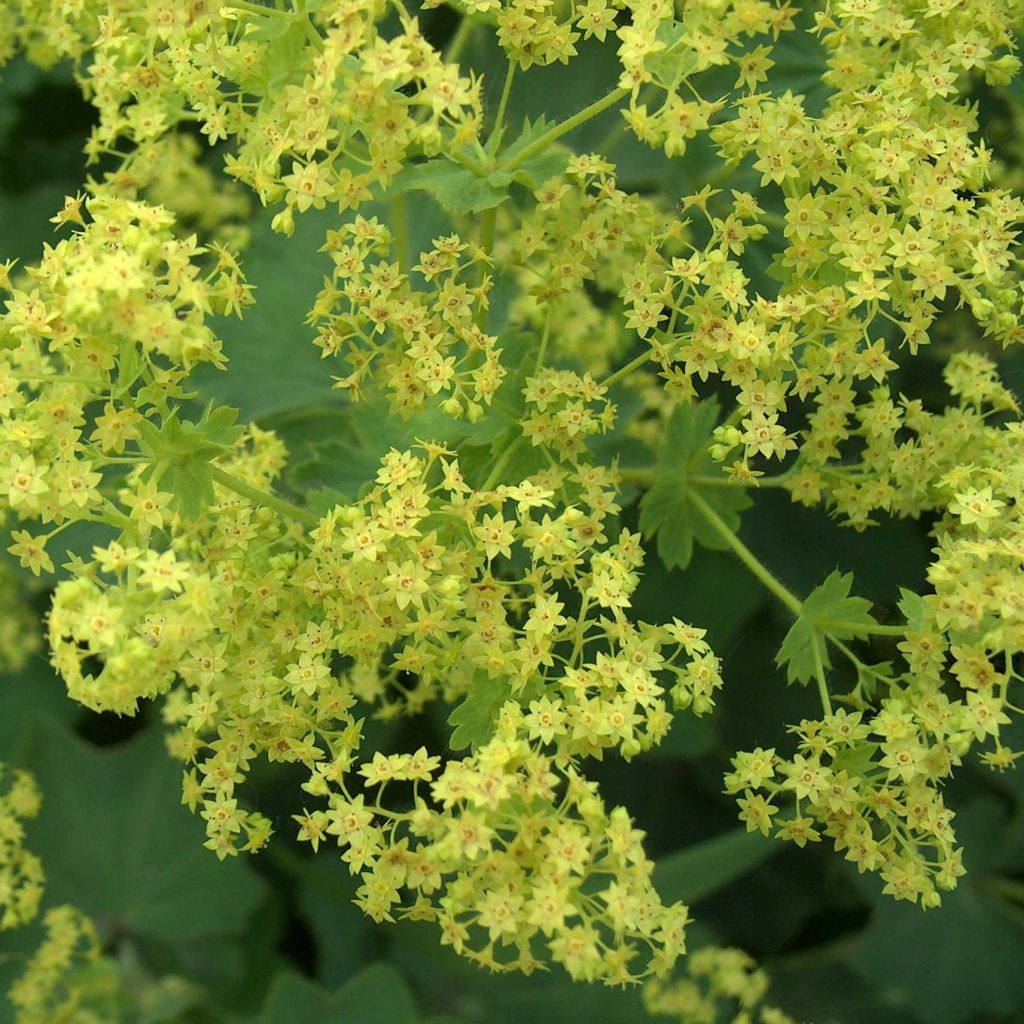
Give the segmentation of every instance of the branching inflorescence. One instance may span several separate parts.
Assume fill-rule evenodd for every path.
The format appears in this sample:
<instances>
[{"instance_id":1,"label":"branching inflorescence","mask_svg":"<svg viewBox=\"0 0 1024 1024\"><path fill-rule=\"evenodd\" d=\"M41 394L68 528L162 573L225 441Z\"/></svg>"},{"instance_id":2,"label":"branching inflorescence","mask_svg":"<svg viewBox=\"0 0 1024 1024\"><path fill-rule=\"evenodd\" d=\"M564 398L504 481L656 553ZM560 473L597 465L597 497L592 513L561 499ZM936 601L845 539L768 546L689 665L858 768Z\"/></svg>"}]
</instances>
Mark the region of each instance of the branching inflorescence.
<instances>
[{"instance_id":1,"label":"branching inflorescence","mask_svg":"<svg viewBox=\"0 0 1024 1024\"><path fill-rule=\"evenodd\" d=\"M972 88L1002 88L1019 69L1011 28L1024 12L1018 0L845 0L804 9L756 0L465 3L456 36L439 52L401 0L318 0L269 6L237 0L13 0L0 13L0 51L47 66L68 58L98 118L85 152L100 172L53 218L61 237L34 266L3 265L6 308L0 323L0 486L14 555L34 574L53 573L60 532L82 521L103 525L107 540L67 565L47 619L51 655L73 698L90 708L133 715L140 701L160 697L171 751L185 763L184 802L206 819L208 846L222 857L263 848L272 828L244 787L257 759L297 764L305 771L294 815L301 840L335 848L360 883L357 902L374 920L432 919L446 944L492 968L532 970L553 959L576 978L616 983L667 973L683 950L687 908L660 902L639 832L624 808L607 808L585 765L611 752L629 759L661 741L677 713L707 714L723 679L700 624L639 622L630 611L644 556L641 536L620 524L623 487L642 489L640 528L668 566L686 566L695 543L732 550L796 619L779 653L792 682L816 684L823 714L792 726L793 746L737 753L724 782L748 828L803 844L826 838L896 897L934 906L964 871L941 786L972 748L997 770L1022 756L1004 744L1024 647L1024 453L1018 400L1000 380L993 354L1022 340L1017 226L1024 212L983 136ZM413 431L356 494L293 492L281 485L289 454L277 436L222 406L190 407L189 375L199 364L225 365L215 317L261 315L241 270L247 191L273 211L273 229L287 236L310 210L338 210L322 248L326 276L306 324L347 402L384 401ZM751 492L771 486L864 530L881 515L936 518L927 593L904 593L899 622L882 624L838 571L807 596L790 592L736 535ZM508 101L538 66L575 60L583 43L619 61L610 89L567 120L510 123ZM719 169L677 203L619 185L612 156L625 131L676 165L692 149L715 155ZM717 994L753 1008L764 986L740 953L706 954L686 986L651 989L651 1010L686 1015ZM446 752L367 750L363 722L417 713L452 705ZM814 101L773 84L773 46L797 32L821 50L820 96ZM509 60L496 110L462 56L472 33L491 33ZM946 396L937 404L903 394L900 370L924 359L942 361ZM408 219L421 192L443 211L451 229L414 254ZM594 152L569 149L573 132L616 110L619 124ZM891 661L871 665L862 649L872 639L893 649ZM223 175L201 156L197 133L221 155ZM837 665L852 666L857 684L844 693ZM625 441L648 456L620 466Z\"/></svg>"}]
</instances>

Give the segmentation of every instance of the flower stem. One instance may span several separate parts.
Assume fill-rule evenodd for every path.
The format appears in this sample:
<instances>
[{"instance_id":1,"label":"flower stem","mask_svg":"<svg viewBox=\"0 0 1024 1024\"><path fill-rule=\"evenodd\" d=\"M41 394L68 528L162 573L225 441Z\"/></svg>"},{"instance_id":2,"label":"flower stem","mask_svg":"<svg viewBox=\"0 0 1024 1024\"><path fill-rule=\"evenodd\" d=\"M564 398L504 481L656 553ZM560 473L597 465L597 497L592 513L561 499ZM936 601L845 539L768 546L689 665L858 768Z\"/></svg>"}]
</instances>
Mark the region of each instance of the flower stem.
<instances>
[{"instance_id":1,"label":"flower stem","mask_svg":"<svg viewBox=\"0 0 1024 1024\"><path fill-rule=\"evenodd\" d=\"M468 42L477 24L468 14L462 18L456 31L444 51L442 58L444 64L453 64L457 63L465 46Z\"/></svg>"},{"instance_id":2,"label":"flower stem","mask_svg":"<svg viewBox=\"0 0 1024 1024\"><path fill-rule=\"evenodd\" d=\"M223 0L221 6L231 9L260 16L264 15L273 16L281 16L292 17L291 12L278 8L266 7L257 3L248 2L248 0Z\"/></svg>"},{"instance_id":3,"label":"flower stem","mask_svg":"<svg viewBox=\"0 0 1024 1024\"><path fill-rule=\"evenodd\" d=\"M631 93L629 89L617 88L564 121L553 127L503 165L499 165L499 169L505 171L513 171L538 154L546 150L552 143L621 101Z\"/></svg>"},{"instance_id":4,"label":"flower stem","mask_svg":"<svg viewBox=\"0 0 1024 1024\"><path fill-rule=\"evenodd\" d=\"M400 274L407 274L409 269L407 199L407 193L403 192L392 200L390 206L392 236Z\"/></svg>"},{"instance_id":5,"label":"flower stem","mask_svg":"<svg viewBox=\"0 0 1024 1024\"><path fill-rule=\"evenodd\" d=\"M705 518L712 527L757 579L795 615L799 616L802 606L802 601L779 581L771 572L739 539L714 510L692 487L688 492L688 497L691 503Z\"/></svg>"},{"instance_id":6,"label":"flower stem","mask_svg":"<svg viewBox=\"0 0 1024 1024\"><path fill-rule=\"evenodd\" d=\"M488 476L481 488L481 491L488 491L494 488L511 459L525 441L524 436L520 435L506 448L492 468L491 472Z\"/></svg>"},{"instance_id":7,"label":"flower stem","mask_svg":"<svg viewBox=\"0 0 1024 1024\"><path fill-rule=\"evenodd\" d=\"M489 259L492 256L495 238L497 210L496 206L484 211L481 217L480 234L480 247ZM475 318L476 326L482 330L486 328L488 310L480 292ZM487 263L481 259L477 284L481 290L487 278Z\"/></svg>"},{"instance_id":8,"label":"flower stem","mask_svg":"<svg viewBox=\"0 0 1024 1024\"><path fill-rule=\"evenodd\" d=\"M826 631L830 629L843 632L865 635L894 636L903 637L906 633L908 628L904 626L868 625L824 618L816 620L817 624Z\"/></svg>"},{"instance_id":9,"label":"flower stem","mask_svg":"<svg viewBox=\"0 0 1024 1024\"><path fill-rule=\"evenodd\" d=\"M787 472L771 476L758 477L752 480L743 480L722 476L695 475L688 478L691 484L704 487L746 488L752 490L763 488L778 488L785 487L791 478ZM652 467L626 468L620 471L623 482L649 488L653 485L656 478L656 469Z\"/></svg>"},{"instance_id":10,"label":"flower stem","mask_svg":"<svg viewBox=\"0 0 1024 1024\"><path fill-rule=\"evenodd\" d=\"M317 526L319 518L313 513L276 496L253 486L212 464L209 469L214 480L231 491L254 502L274 509L284 515L310 527Z\"/></svg>"},{"instance_id":11,"label":"flower stem","mask_svg":"<svg viewBox=\"0 0 1024 1024\"><path fill-rule=\"evenodd\" d=\"M515 61L509 60L508 67L499 104L491 134L485 148L489 150L493 147L495 151L500 144L500 135L508 104L516 69Z\"/></svg>"},{"instance_id":12,"label":"flower stem","mask_svg":"<svg viewBox=\"0 0 1024 1024\"><path fill-rule=\"evenodd\" d=\"M816 636L812 641L812 653L814 664L814 673L816 680L818 692L824 714L827 716L832 714L832 708L820 652Z\"/></svg>"},{"instance_id":13,"label":"flower stem","mask_svg":"<svg viewBox=\"0 0 1024 1024\"><path fill-rule=\"evenodd\" d=\"M600 387L607 388L630 374L635 370L641 367L651 359L652 351L649 349L616 371L600 382Z\"/></svg>"}]
</instances>

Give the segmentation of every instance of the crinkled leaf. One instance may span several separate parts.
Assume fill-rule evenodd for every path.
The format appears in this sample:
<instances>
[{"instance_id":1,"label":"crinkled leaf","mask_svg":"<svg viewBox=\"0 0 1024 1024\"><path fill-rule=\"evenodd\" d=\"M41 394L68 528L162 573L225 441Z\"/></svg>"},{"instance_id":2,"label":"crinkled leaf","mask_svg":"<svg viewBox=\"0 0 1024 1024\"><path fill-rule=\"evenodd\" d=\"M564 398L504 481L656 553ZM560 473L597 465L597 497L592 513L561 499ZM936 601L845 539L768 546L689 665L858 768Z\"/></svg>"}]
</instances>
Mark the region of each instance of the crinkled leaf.
<instances>
[{"instance_id":1,"label":"crinkled leaf","mask_svg":"<svg viewBox=\"0 0 1024 1024\"><path fill-rule=\"evenodd\" d=\"M486 177L481 177L470 170L443 157L438 157L406 169L395 180L390 191L412 189L427 190L447 212L458 214L476 213L495 207L507 198L509 185L512 181L512 175L507 172L494 172Z\"/></svg>"},{"instance_id":2,"label":"crinkled leaf","mask_svg":"<svg viewBox=\"0 0 1024 1024\"><path fill-rule=\"evenodd\" d=\"M139 424L140 448L153 462L145 476L173 495L171 508L187 519L195 519L214 498L210 461L217 456L230 452L233 444L242 435L242 428L235 425L238 411L224 406L214 408L211 404L198 422L181 421L175 416L167 417L159 427L147 422Z\"/></svg>"},{"instance_id":3,"label":"crinkled leaf","mask_svg":"<svg viewBox=\"0 0 1024 1024\"><path fill-rule=\"evenodd\" d=\"M264 59L255 66L252 75L240 79L240 84L252 84L268 91L279 89L290 83L301 81L307 66L308 38L304 24L305 15L294 15L288 18L280 17L273 11L274 17L260 18L257 31L261 32L267 43Z\"/></svg>"},{"instance_id":4,"label":"crinkled leaf","mask_svg":"<svg viewBox=\"0 0 1024 1024\"><path fill-rule=\"evenodd\" d=\"M536 155L525 162L513 172L513 179L516 183L532 190L537 188L546 181L563 173L568 165L569 157L569 151L557 146Z\"/></svg>"},{"instance_id":5,"label":"crinkled leaf","mask_svg":"<svg viewBox=\"0 0 1024 1024\"><path fill-rule=\"evenodd\" d=\"M514 180L530 190L539 187L543 182L564 172L571 154L570 150L556 143L545 148L519 165L514 172ZM553 127L554 122L541 115L531 123L529 118L524 119L522 132L501 155L501 159L506 162L514 159L525 151Z\"/></svg>"},{"instance_id":6,"label":"crinkled leaf","mask_svg":"<svg viewBox=\"0 0 1024 1024\"><path fill-rule=\"evenodd\" d=\"M777 665L787 667L788 682L808 683L814 676L818 662L824 669L831 666L826 640L828 635L841 640L861 635L877 623L869 611L871 603L865 599L849 596L853 580L853 574L841 574L837 569L803 601L800 614L784 639L775 660Z\"/></svg>"},{"instance_id":7,"label":"crinkled leaf","mask_svg":"<svg viewBox=\"0 0 1024 1024\"><path fill-rule=\"evenodd\" d=\"M42 723L33 733L24 763L37 777L45 799L39 816L30 826L30 846L42 858L47 874L47 899L55 904L73 903L94 919L120 930L163 943L188 943L205 936L238 934L265 894L265 883L241 860L220 861L203 846L203 825L180 805L180 767L167 755L160 730L149 730L115 747L95 748L54 724Z\"/></svg>"},{"instance_id":8,"label":"crinkled leaf","mask_svg":"<svg viewBox=\"0 0 1024 1024\"><path fill-rule=\"evenodd\" d=\"M367 967L336 992L331 992L322 986L299 975L290 973L279 975L269 991L258 1024L371 1024L412 1024L416 1019L415 1005L407 985L401 975L390 965L380 962Z\"/></svg>"},{"instance_id":9,"label":"crinkled leaf","mask_svg":"<svg viewBox=\"0 0 1024 1024\"><path fill-rule=\"evenodd\" d=\"M516 139L508 145L501 155L502 162L507 162L517 157L538 140L555 125L554 121L542 114L533 120L528 117L524 118L522 129Z\"/></svg>"},{"instance_id":10,"label":"crinkled leaf","mask_svg":"<svg viewBox=\"0 0 1024 1024\"><path fill-rule=\"evenodd\" d=\"M719 415L718 401L712 398L695 404L675 406L667 425L658 454L653 484L641 500L639 525L645 537L655 536L658 554L666 566L685 568L691 560L695 543L720 551L726 543L689 499L694 490L717 514L732 531L739 530L740 513L750 505L750 500L743 488L696 483L695 477L724 479L720 466L711 460L708 450Z\"/></svg>"},{"instance_id":11,"label":"crinkled leaf","mask_svg":"<svg viewBox=\"0 0 1024 1024\"><path fill-rule=\"evenodd\" d=\"M647 55L644 60L645 67L653 74L656 82L666 88L674 90L684 77L696 71L698 66L697 51L690 45L686 45L683 37L693 29L692 16L683 21L662 21L658 26L656 36L658 42L664 44L664 49Z\"/></svg>"},{"instance_id":12,"label":"crinkled leaf","mask_svg":"<svg viewBox=\"0 0 1024 1024\"><path fill-rule=\"evenodd\" d=\"M861 936L850 965L863 978L888 994L893 1002L912 1007L920 1020L935 1024L947 1024L994 1019L1019 1020L1019 1010L1024 998L1024 926L1018 909L967 876L952 893L943 893L941 907L924 913L916 906L886 899L879 903L873 918Z\"/></svg>"},{"instance_id":13,"label":"crinkled leaf","mask_svg":"<svg viewBox=\"0 0 1024 1024\"><path fill-rule=\"evenodd\" d=\"M447 721L453 728L448 744L452 750L475 749L489 740L493 734L500 709L510 697L510 690L507 682L501 678L492 678L480 670L474 676L471 691L451 712Z\"/></svg>"},{"instance_id":14,"label":"crinkled leaf","mask_svg":"<svg viewBox=\"0 0 1024 1024\"><path fill-rule=\"evenodd\" d=\"M877 743L863 742L854 746L838 751L832 760L832 770L836 772L845 771L852 777L863 776L873 765L875 756L879 748Z\"/></svg>"}]
</instances>

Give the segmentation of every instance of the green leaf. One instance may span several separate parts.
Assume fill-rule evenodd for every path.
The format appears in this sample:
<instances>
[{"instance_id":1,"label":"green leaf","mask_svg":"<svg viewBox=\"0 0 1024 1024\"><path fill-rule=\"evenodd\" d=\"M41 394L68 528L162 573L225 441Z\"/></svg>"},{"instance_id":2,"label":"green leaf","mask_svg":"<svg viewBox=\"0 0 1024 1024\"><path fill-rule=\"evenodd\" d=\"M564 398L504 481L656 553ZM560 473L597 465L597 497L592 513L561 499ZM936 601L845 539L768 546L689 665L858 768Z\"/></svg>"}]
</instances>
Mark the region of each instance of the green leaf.
<instances>
[{"instance_id":1,"label":"green leaf","mask_svg":"<svg viewBox=\"0 0 1024 1024\"><path fill-rule=\"evenodd\" d=\"M1019 909L983 889L985 883L967 878L952 893L944 894L941 907L923 913L919 907L884 899L859 941L851 966L862 978L888 994L890 1001L912 1010L919 1019L930 1024L950 1024L988 1019L1017 1012L1024 1001L1024 926Z\"/></svg>"},{"instance_id":2,"label":"green leaf","mask_svg":"<svg viewBox=\"0 0 1024 1024\"><path fill-rule=\"evenodd\" d=\"M176 414L166 418L160 426L145 422L139 424L140 447L153 463L146 471L146 477L173 494L172 508L186 519L195 519L214 498L212 474L210 464L213 458L231 451L233 444L242 433L242 428L235 425L238 411L227 407L214 408L211 404L198 422L179 421Z\"/></svg>"},{"instance_id":3,"label":"green leaf","mask_svg":"<svg viewBox=\"0 0 1024 1024\"><path fill-rule=\"evenodd\" d=\"M910 631L916 632L921 630L927 608L923 597L915 592L901 587L898 608L905 617Z\"/></svg>"},{"instance_id":4,"label":"green leaf","mask_svg":"<svg viewBox=\"0 0 1024 1024\"><path fill-rule=\"evenodd\" d=\"M691 405L676 405L668 422L658 454L654 482L641 501L640 528L646 538L656 536L657 553L667 567L685 568L691 562L695 543L720 551L726 546L721 538L689 500L691 491L695 491L719 516L732 531L739 530L740 513L751 504L744 488L698 483L694 477L725 479L720 467L710 457L708 450L719 415L719 403L713 398Z\"/></svg>"},{"instance_id":5,"label":"green leaf","mask_svg":"<svg viewBox=\"0 0 1024 1024\"><path fill-rule=\"evenodd\" d=\"M687 904L693 904L713 894L767 860L779 851L781 845L755 833L749 833L741 828L688 847L657 861L653 880L663 900L667 902L681 901Z\"/></svg>"},{"instance_id":6,"label":"green leaf","mask_svg":"<svg viewBox=\"0 0 1024 1024\"><path fill-rule=\"evenodd\" d=\"M475 749L489 740L493 734L499 711L511 695L508 683L502 678L491 678L481 671L477 671L474 676L472 687L468 695L452 711L447 721L454 728L449 740L451 750Z\"/></svg>"},{"instance_id":7,"label":"green leaf","mask_svg":"<svg viewBox=\"0 0 1024 1024\"><path fill-rule=\"evenodd\" d=\"M30 657L18 672L0 672L0 762L17 760L20 748L38 722L56 718L70 724L82 709L68 699L66 685L53 671L44 655L40 653Z\"/></svg>"},{"instance_id":8,"label":"green leaf","mask_svg":"<svg viewBox=\"0 0 1024 1024\"><path fill-rule=\"evenodd\" d=\"M252 84L267 92L278 90L290 83L300 82L306 72L309 44L304 25L305 15L295 15L287 18L274 15L260 20L259 31L267 42L265 58L257 64L251 77L240 80L240 84Z\"/></svg>"},{"instance_id":9,"label":"green leaf","mask_svg":"<svg viewBox=\"0 0 1024 1024\"><path fill-rule=\"evenodd\" d=\"M879 749L879 743L863 742L853 747L838 751L832 761L831 769L837 773L844 770L853 778L864 776L867 771L875 766L874 759Z\"/></svg>"},{"instance_id":10,"label":"green leaf","mask_svg":"<svg viewBox=\"0 0 1024 1024\"><path fill-rule=\"evenodd\" d=\"M500 156L503 162L510 161L518 156L537 141L556 124L555 120L549 118L543 113L531 120L528 116L524 118L522 128L518 136L506 147Z\"/></svg>"},{"instance_id":11,"label":"green leaf","mask_svg":"<svg viewBox=\"0 0 1024 1024\"><path fill-rule=\"evenodd\" d=\"M403 977L392 966L381 962L369 966L336 992L331 992L315 982L294 973L280 974L270 988L258 1024L414 1024L416 1013L412 997Z\"/></svg>"},{"instance_id":12,"label":"green leaf","mask_svg":"<svg viewBox=\"0 0 1024 1024\"><path fill-rule=\"evenodd\" d=\"M438 157L406 169L397 176L389 192L417 189L427 191L450 213L463 214L480 212L497 206L507 198L509 185L513 180L512 175L506 172L493 172L486 177L481 177L470 170L443 157Z\"/></svg>"},{"instance_id":13,"label":"green leaf","mask_svg":"<svg viewBox=\"0 0 1024 1024\"><path fill-rule=\"evenodd\" d=\"M44 798L40 815L29 827L29 843L42 859L47 877L47 899L54 904L72 903L106 927L163 943L187 943L207 936L238 934L265 895L265 884L242 860L220 861L203 846L202 824L180 805L180 766L168 757L160 730L149 730L116 747L95 748L49 721L33 731L24 765L37 776Z\"/></svg>"},{"instance_id":14,"label":"green leaf","mask_svg":"<svg viewBox=\"0 0 1024 1024\"><path fill-rule=\"evenodd\" d=\"M698 64L697 52L692 46L684 44L684 37L694 29L694 13L684 16L684 21L662 21L658 26L656 36L658 42L664 44L665 49L648 55L644 59L645 66L654 76L657 83L668 89L674 91L683 78L696 71Z\"/></svg>"},{"instance_id":15,"label":"green leaf","mask_svg":"<svg viewBox=\"0 0 1024 1024\"><path fill-rule=\"evenodd\" d=\"M862 634L856 626L863 626L867 630L876 623L869 611L872 603L865 599L848 596L854 579L852 574L841 574L837 569L803 601L800 615L785 637L776 657L776 665L787 667L788 682L807 683L814 677L817 663L827 669L831 664L826 641L828 637L847 640Z\"/></svg>"}]
</instances>

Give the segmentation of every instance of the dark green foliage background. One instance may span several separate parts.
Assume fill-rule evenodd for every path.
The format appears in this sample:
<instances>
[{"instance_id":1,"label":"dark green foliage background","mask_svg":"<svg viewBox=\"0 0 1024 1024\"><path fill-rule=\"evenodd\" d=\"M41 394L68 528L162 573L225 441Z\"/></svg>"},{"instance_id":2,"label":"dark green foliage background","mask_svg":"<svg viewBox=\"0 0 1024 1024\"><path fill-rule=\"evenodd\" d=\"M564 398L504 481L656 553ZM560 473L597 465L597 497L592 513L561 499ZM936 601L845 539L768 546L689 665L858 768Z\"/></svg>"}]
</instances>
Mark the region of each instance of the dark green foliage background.
<instances>
[{"instance_id":1,"label":"dark green foliage background","mask_svg":"<svg viewBox=\"0 0 1024 1024\"><path fill-rule=\"evenodd\" d=\"M571 985L562 975L493 977L443 951L430 925L374 926L350 904L355 889L344 865L328 851L314 858L292 841L294 779L287 770L262 770L252 794L279 829L268 853L223 865L201 848L202 828L179 804L179 768L165 754L154 709L131 721L88 714L71 705L40 655L21 673L0 678L0 758L36 771L45 795L44 811L29 833L48 870L48 903L73 901L95 919L126 980L139 995L135 1024L181 1021L265 1024L521 1024L622 1024L646 1019L638 993ZM819 1024L994 1024L1024 1019L1024 775L996 776L968 763L949 789L970 874L939 910L927 913L880 898L878 885L825 848L798 850L742 834L720 780L731 751L787 743L784 725L816 713L815 693L788 685L772 659L791 622L730 555L698 548L686 572L666 570L652 550L635 612L655 622L675 615L705 627L724 664L726 686L714 716L698 722L681 715L664 746L630 765L607 763L595 768L609 802L624 802L647 833L664 897L692 900L698 918L692 941L740 945L765 963L773 977L772 1000L795 1016ZM231 370L200 375L203 397L236 406L243 417L279 431L294 455L287 485L351 497L372 474L378 454L415 433L373 409L355 414L338 402L303 320L325 270L318 250L331 213L301 216L293 239L274 236L260 216L244 264L259 301L245 321L220 324ZM43 74L17 61L0 76L0 256L32 260L50 235L48 219L83 182L81 146L91 118L65 68ZM793 591L805 595L835 569L855 574L855 593L891 612L901 587L920 587L929 555L928 523L891 522L859 535L769 492L742 514L742 538ZM616 74L605 52L585 49L571 67L540 70L513 97L508 124L536 115L564 118L605 91ZM623 188L680 196L700 187L714 168L712 156L699 149L671 162L619 134L611 136ZM780 81L815 100L817 57L811 41L779 48ZM382 729L370 742L445 746L444 713ZM6 985L40 934L37 926L0 936L0 983ZM446 227L439 207L418 192L412 206L413 244L422 246ZM610 138L615 115L604 115L571 140L583 151ZM496 48L477 39L467 57L483 73L499 66ZM929 395L935 372L900 381L907 392ZM26 582L25 600L44 612L48 589ZM431 31L442 40L452 27L438 11ZM1020 362L1005 364L1011 384L1024 381ZM750 187L755 176L741 172L728 186ZM95 541L83 531L71 541L81 548ZM14 1019L7 1003L0 1005L0 1024ZM638 512L634 502L625 515L635 529ZM876 661L892 654L880 643Z\"/></svg>"}]
</instances>

